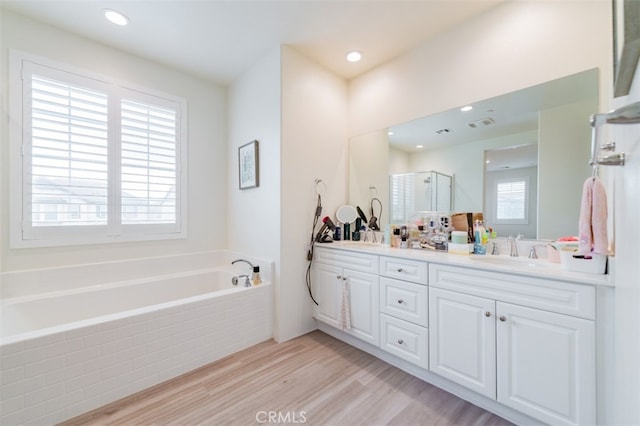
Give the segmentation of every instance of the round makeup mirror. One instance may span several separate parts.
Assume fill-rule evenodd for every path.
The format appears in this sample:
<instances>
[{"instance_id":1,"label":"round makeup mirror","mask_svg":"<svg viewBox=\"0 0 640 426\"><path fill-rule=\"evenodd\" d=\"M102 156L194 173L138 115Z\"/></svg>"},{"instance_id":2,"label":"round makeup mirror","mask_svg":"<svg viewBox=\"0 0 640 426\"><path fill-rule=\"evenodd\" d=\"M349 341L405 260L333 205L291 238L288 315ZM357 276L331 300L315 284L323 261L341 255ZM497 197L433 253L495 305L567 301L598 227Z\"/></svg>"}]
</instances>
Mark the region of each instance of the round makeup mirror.
<instances>
[{"instance_id":1,"label":"round makeup mirror","mask_svg":"<svg viewBox=\"0 0 640 426\"><path fill-rule=\"evenodd\" d=\"M354 222L357 217L357 211L353 206L349 205L343 205L337 209L336 216L337 220L341 223L350 223Z\"/></svg>"}]
</instances>

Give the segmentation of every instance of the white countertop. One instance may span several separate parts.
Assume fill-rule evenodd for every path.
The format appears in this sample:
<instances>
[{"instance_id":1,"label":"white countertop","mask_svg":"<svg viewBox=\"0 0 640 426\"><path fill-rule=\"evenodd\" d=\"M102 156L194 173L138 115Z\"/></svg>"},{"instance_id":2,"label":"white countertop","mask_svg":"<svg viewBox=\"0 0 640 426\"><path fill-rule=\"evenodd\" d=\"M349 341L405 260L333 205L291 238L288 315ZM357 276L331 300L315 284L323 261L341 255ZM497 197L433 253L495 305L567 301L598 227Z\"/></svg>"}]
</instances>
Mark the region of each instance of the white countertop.
<instances>
[{"instance_id":1,"label":"white countertop","mask_svg":"<svg viewBox=\"0 0 640 426\"><path fill-rule=\"evenodd\" d=\"M592 274L564 270L560 263L553 263L543 259L529 259L525 257L512 258L504 255L494 256L489 254L485 255L460 255L427 249L404 249L388 247L378 244L364 242L344 241L335 241L331 243L316 243L315 248L338 249L370 254L415 260L419 260L431 263L450 265L535 277L565 281L582 284L614 287L613 276L606 274Z\"/></svg>"}]
</instances>

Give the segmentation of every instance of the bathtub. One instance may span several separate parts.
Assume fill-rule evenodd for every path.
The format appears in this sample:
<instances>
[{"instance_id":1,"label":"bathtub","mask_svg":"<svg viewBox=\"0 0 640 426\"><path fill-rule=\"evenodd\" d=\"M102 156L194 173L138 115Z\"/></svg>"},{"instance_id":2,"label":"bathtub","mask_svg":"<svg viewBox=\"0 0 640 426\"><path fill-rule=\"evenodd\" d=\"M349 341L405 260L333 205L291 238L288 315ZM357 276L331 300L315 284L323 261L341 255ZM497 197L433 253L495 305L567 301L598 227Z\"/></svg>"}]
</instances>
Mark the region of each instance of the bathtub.
<instances>
[{"instance_id":1,"label":"bathtub","mask_svg":"<svg viewBox=\"0 0 640 426\"><path fill-rule=\"evenodd\" d=\"M273 331L273 289L270 283L273 272L273 262L247 257L243 257L261 266L262 284L252 287L232 286L231 277L248 271L238 265L231 267L230 261L243 256L223 250L189 255L172 256L0 274L0 424L18 424L27 423L50 424L60 422L183 374L272 337Z\"/></svg>"}]
</instances>

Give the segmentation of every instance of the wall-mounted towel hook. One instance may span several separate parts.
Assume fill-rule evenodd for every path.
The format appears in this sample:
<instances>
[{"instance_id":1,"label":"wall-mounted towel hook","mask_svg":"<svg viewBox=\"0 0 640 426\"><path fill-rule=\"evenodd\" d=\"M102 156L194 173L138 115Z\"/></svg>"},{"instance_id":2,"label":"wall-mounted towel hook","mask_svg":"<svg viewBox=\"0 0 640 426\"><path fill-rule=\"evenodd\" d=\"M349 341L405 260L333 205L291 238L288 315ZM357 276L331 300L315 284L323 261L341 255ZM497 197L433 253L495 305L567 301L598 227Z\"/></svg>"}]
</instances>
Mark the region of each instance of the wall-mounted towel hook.
<instances>
[{"instance_id":1,"label":"wall-mounted towel hook","mask_svg":"<svg viewBox=\"0 0 640 426\"><path fill-rule=\"evenodd\" d=\"M314 184L314 190L316 195L325 195L326 191L327 188L325 183L320 179L315 179Z\"/></svg>"}]
</instances>

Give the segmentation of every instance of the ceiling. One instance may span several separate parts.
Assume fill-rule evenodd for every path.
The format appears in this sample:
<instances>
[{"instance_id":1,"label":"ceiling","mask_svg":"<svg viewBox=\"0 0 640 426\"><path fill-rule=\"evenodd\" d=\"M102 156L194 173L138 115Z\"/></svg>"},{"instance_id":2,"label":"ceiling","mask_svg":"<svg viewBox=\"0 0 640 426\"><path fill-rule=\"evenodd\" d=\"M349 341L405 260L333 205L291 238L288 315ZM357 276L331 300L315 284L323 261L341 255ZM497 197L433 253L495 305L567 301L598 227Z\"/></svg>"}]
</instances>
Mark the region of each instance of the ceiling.
<instances>
[{"instance_id":1,"label":"ceiling","mask_svg":"<svg viewBox=\"0 0 640 426\"><path fill-rule=\"evenodd\" d=\"M250 1L194 0L124 0L114 1L90 0L0 0L5 8L119 49L177 68L218 83L226 85L280 45L288 45L345 79L350 79L398 56L437 34L499 4L505 0L388 0L384 1L362 0L339 1L331 0ZM118 27L106 21L101 12L103 8L117 9L131 20L127 27ZM346 62L345 53L355 49L365 54L363 60L355 64Z\"/></svg>"}]
</instances>

